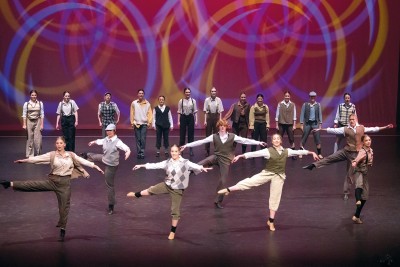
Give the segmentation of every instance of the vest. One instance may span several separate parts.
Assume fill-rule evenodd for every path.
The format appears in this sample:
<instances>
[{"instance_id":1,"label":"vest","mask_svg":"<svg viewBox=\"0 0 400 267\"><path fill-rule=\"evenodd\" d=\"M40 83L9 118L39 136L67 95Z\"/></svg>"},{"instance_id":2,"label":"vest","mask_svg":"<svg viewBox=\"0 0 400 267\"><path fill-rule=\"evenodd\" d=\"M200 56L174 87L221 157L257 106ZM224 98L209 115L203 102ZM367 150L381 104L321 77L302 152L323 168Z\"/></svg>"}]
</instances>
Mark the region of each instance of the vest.
<instances>
[{"instance_id":1,"label":"vest","mask_svg":"<svg viewBox=\"0 0 400 267\"><path fill-rule=\"evenodd\" d=\"M34 108L29 109L30 103L29 105L29 101L25 103L27 104L26 105L27 111L26 118L30 120L34 120L39 119L41 115L41 111L42 103L41 101L36 101L40 104L38 105L40 106L36 107L36 104Z\"/></svg>"},{"instance_id":2,"label":"vest","mask_svg":"<svg viewBox=\"0 0 400 267\"><path fill-rule=\"evenodd\" d=\"M373 152L371 148L370 149L368 152L364 147L362 149L365 151L366 155L365 159L361 160L357 165L355 168L355 171L360 172L364 175L367 175L368 169L368 167L372 166L373 158Z\"/></svg>"},{"instance_id":3,"label":"vest","mask_svg":"<svg viewBox=\"0 0 400 267\"><path fill-rule=\"evenodd\" d=\"M106 137L105 140L103 142L103 153L102 162L107 165L110 166L118 166L119 162L119 152L117 147L116 146L117 142L121 139L117 138L113 141L108 141Z\"/></svg>"},{"instance_id":4,"label":"vest","mask_svg":"<svg viewBox=\"0 0 400 267\"><path fill-rule=\"evenodd\" d=\"M279 114L278 123L283 124L293 124L294 122L293 118L294 116L294 104L291 102L290 102L288 107L286 107L286 105L282 103L279 104Z\"/></svg>"},{"instance_id":5,"label":"vest","mask_svg":"<svg viewBox=\"0 0 400 267\"><path fill-rule=\"evenodd\" d=\"M356 110L355 106L356 105L352 104L348 107L346 107L345 103L343 103L339 105L339 118L338 122L342 125L344 126L348 126L349 118L349 117L351 114L355 114Z\"/></svg>"},{"instance_id":6,"label":"vest","mask_svg":"<svg viewBox=\"0 0 400 267\"><path fill-rule=\"evenodd\" d=\"M90 175L85 170L76 159L76 154L72 152L68 151L68 152L71 156L74 166L71 176L71 179L79 178L80 177L89 178ZM53 152L50 152L50 159L51 173L48 175L52 175L53 166L54 164L54 160L56 152L55 151L51 151Z\"/></svg>"},{"instance_id":7,"label":"vest","mask_svg":"<svg viewBox=\"0 0 400 267\"><path fill-rule=\"evenodd\" d=\"M241 112L242 108L237 104L239 103L235 103L234 106L233 111L231 117L231 119L234 123L238 123L239 121L240 115L241 117ZM249 124L249 119L250 105L247 103L243 105L244 115L244 119L247 125Z\"/></svg>"},{"instance_id":8,"label":"vest","mask_svg":"<svg viewBox=\"0 0 400 267\"><path fill-rule=\"evenodd\" d=\"M288 150L286 149L285 148L281 154L277 153L279 152L274 148L269 146L268 150L270 154L270 157L267 161L264 170L277 174L284 174L285 172L285 168L286 162L288 155Z\"/></svg>"},{"instance_id":9,"label":"vest","mask_svg":"<svg viewBox=\"0 0 400 267\"><path fill-rule=\"evenodd\" d=\"M101 105L101 110L100 110L102 122L104 126L106 126L110 124L115 124L115 114L116 112L113 101L112 103L111 101L108 105L104 102L102 102Z\"/></svg>"},{"instance_id":10,"label":"vest","mask_svg":"<svg viewBox=\"0 0 400 267\"><path fill-rule=\"evenodd\" d=\"M254 120L257 121L266 122L266 115L268 111L266 106L264 104L261 108L256 104L254 107Z\"/></svg>"},{"instance_id":11,"label":"vest","mask_svg":"<svg viewBox=\"0 0 400 267\"><path fill-rule=\"evenodd\" d=\"M228 133L228 138L226 142L222 143L218 133L217 134L213 134L214 154L225 163L228 164L233 160L234 156L235 147L234 144L234 136L236 135Z\"/></svg>"},{"instance_id":12,"label":"vest","mask_svg":"<svg viewBox=\"0 0 400 267\"><path fill-rule=\"evenodd\" d=\"M346 139L346 143L347 142L344 148L345 150L349 151L353 151L355 152L360 150L362 146L361 138L364 134L364 126L362 125L360 125L356 127L356 132L355 132L351 129L347 127L344 128L345 135Z\"/></svg>"},{"instance_id":13,"label":"vest","mask_svg":"<svg viewBox=\"0 0 400 267\"><path fill-rule=\"evenodd\" d=\"M156 106L155 109L156 114L155 115L156 121L156 125L161 127L164 128L170 128L170 124L168 116L169 114L170 108L167 106L166 105L163 113L159 107L160 106Z\"/></svg>"},{"instance_id":14,"label":"vest","mask_svg":"<svg viewBox=\"0 0 400 267\"><path fill-rule=\"evenodd\" d=\"M311 107L310 103L306 103L305 106L304 119L304 123L307 123L309 121L310 115L310 111ZM320 115L319 117L320 111L320 105L318 102L315 106L314 104L315 116L316 120L319 124L320 123L320 119L319 121Z\"/></svg>"}]
</instances>

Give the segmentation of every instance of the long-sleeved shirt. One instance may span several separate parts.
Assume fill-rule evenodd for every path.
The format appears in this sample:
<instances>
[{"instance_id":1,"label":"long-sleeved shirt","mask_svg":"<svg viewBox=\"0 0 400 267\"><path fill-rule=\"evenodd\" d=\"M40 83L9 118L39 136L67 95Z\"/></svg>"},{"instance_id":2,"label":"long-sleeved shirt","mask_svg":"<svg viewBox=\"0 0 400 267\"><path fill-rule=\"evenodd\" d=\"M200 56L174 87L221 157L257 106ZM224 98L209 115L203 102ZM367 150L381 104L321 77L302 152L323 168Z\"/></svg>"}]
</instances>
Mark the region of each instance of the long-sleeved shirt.
<instances>
[{"instance_id":1,"label":"long-sleeved shirt","mask_svg":"<svg viewBox=\"0 0 400 267\"><path fill-rule=\"evenodd\" d=\"M145 124L152 124L152 118L153 118L152 114L152 110L149 102L145 99L143 99L140 103L139 100L135 100L131 103L130 108L130 121L132 126L135 126L140 127L140 125Z\"/></svg>"},{"instance_id":2,"label":"long-sleeved shirt","mask_svg":"<svg viewBox=\"0 0 400 267\"><path fill-rule=\"evenodd\" d=\"M334 128L330 128L330 127L326 129L327 133L332 134L341 135L345 135L345 128L348 128L356 132L356 128L360 126L359 124L355 124L357 125L354 127L349 126L351 125L344 127ZM364 127L364 132L366 133L373 132L371 133L379 132L379 127Z\"/></svg>"},{"instance_id":3,"label":"long-sleeved shirt","mask_svg":"<svg viewBox=\"0 0 400 267\"><path fill-rule=\"evenodd\" d=\"M245 138L235 135L234 136L234 142L250 145L260 145L262 142L251 139ZM194 147L199 146L204 144L213 142L213 135L209 135L209 136L201 140L199 140L189 143L184 146L188 147ZM228 137L228 133L224 134L225 135L219 134L219 138L220 137L222 143L224 143L227 141Z\"/></svg>"},{"instance_id":4,"label":"long-sleeved shirt","mask_svg":"<svg viewBox=\"0 0 400 267\"><path fill-rule=\"evenodd\" d=\"M270 154L268 148L266 148L252 152L248 152L244 154L243 154L246 159L250 158L261 157L268 159L270 158ZM295 156L304 155L308 155L310 151L306 150L295 150L288 148L288 157ZM283 147L278 147L280 148L276 149L279 154L283 154L282 153L284 149Z\"/></svg>"},{"instance_id":5,"label":"long-sleeved shirt","mask_svg":"<svg viewBox=\"0 0 400 267\"><path fill-rule=\"evenodd\" d=\"M173 189L184 189L188 187L189 179L190 172L191 170L200 172L202 170L203 166L193 163L181 157L176 160L172 159L172 158L161 162L155 163L146 163L145 166L146 169L162 169L166 170L166 176L164 181L167 185Z\"/></svg>"},{"instance_id":6,"label":"long-sleeved shirt","mask_svg":"<svg viewBox=\"0 0 400 267\"><path fill-rule=\"evenodd\" d=\"M114 135L112 138L106 137L102 139L98 139L94 142L98 145L103 145L104 142L112 142L116 140L117 139L117 135ZM116 145L117 148L125 152L130 152L130 148L119 139Z\"/></svg>"},{"instance_id":7,"label":"long-sleeved shirt","mask_svg":"<svg viewBox=\"0 0 400 267\"><path fill-rule=\"evenodd\" d=\"M65 152L64 157L56 151L53 166L52 175L67 176L71 175L74 167L72 156L69 154L73 152ZM41 155L33 157L29 157L27 160L28 163L41 164L50 164L51 156L51 152ZM76 155L75 156L75 160L82 165L87 166L93 168L95 164Z\"/></svg>"}]
</instances>

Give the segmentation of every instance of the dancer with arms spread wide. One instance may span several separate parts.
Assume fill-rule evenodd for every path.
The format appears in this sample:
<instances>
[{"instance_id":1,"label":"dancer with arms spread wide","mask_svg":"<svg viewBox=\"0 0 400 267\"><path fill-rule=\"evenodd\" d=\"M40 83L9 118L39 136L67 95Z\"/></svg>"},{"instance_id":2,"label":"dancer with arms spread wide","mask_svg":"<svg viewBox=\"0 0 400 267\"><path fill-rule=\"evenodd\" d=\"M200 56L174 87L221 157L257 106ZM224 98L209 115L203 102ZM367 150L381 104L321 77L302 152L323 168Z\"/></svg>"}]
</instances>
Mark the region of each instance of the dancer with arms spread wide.
<instances>
[{"instance_id":1,"label":"dancer with arms spread wide","mask_svg":"<svg viewBox=\"0 0 400 267\"><path fill-rule=\"evenodd\" d=\"M246 178L240 181L235 185L218 191L218 194L222 195L226 195L233 191L250 189L254 187L262 185L271 181L269 203L269 218L267 222L270 231L275 231L274 221L277 210L278 210L281 198L283 186L286 178L285 169L286 161L288 157L303 155L312 155L315 160L319 159L317 154L314 152L306 150L302 150L284 149L282 146L282 139L281 135L276 133L277 134L272 135L272 147L266 148L258 151L250 152L237 156L232 160L235 162L241 158L245 158L245 159L257 157L264 157L268 159L265 168L260 173L256 174L249 178Z\"/></svg>"},{"instance_id":2,"label":"dancer with arms spread wide","mask_svg":"<svg viewBox=\"0 0 400 267\"><path fill-rule=\"evenodd\" d=\"M166 172L166 176L164 182L159 183L144 190L136 192L128 192L127 197L138 198L144 196L164 194L169 194L172 202L171 207L172 224L170 233L168 237L170 240L174 239L177 226L180 216L180 206L184 191L188 187L190 171L194 170L200 172L204 171L206 172L212 168L204 168L203 166L193 163L188 160L181 157L178 145L173 145L171 148L171 158L162 162L154 163L148 163L134 166L133 170L136 170L140 168L153 169L164 169Z\"/></svg>"}]
</instances>

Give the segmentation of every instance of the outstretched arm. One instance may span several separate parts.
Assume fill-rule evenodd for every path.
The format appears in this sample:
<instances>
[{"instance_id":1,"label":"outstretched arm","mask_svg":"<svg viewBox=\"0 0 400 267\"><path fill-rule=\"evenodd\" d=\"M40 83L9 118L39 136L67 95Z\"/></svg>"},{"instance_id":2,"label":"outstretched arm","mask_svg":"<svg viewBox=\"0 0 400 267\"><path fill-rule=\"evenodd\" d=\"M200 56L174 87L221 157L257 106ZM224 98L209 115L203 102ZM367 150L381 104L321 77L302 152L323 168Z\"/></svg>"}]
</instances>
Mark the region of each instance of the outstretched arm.
<instances>
[{"instance_id":1,"label":"outstretched arm","mask_svg":"<svg viewBox=\"0 0 400 267\"><path fill-rule=\"evenodd\" d=\"M142 164L138 165L135 165L132 170L133 170L133 171L146 166L144 165L146 164Z\"/></svg>"}]
</instances>

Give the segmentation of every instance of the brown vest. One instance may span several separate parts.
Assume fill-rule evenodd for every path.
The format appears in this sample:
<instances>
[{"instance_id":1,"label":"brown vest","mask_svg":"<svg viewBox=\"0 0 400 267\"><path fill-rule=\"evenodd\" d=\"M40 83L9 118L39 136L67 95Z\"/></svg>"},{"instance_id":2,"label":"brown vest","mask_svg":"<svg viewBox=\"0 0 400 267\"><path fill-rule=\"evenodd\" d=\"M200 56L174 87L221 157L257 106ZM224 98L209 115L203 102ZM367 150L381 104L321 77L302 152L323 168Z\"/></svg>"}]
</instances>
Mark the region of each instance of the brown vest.
<instances>
[{"instance_id":1,"label":"brown vest","mask_svg":"<svg viewBox=\"0 0 400 267\"><path fill-rule=\"evenodd\" d=\"M278 123L281 124L293 124L294 122L293 117L294 119L294 104L292 101L287 108L286 105L282 103L279 104L279 114Z\"/></svg>"},{"instance_id":2,"label":"brown vest","mask_svg":"<svg viewBox=\"0 0 400 267\"><path fill-rule=\"evenodd\" d=\"M217 134L213 134L214 154L224 162L224 163L229 164L233 160L234 156L235 147L234 144L234 137L235 135L231 133L228 133L228 138L226 142L222 143L218 133Z\"/></svg>"},{"instance_id":3,"label":"brown vest","mask_svg":"<svg viewBox=\"0 0 400 267\"><path fill-rule=\"evenodd\" d=\"M279 152L273 147L269 147L268 150L270 154L270 158L267 161L264 170L274 173L279 174L284 174L285 172L285 168L286 162L288 155L288 150L286 149L285 148L281 154L277 153Z\"/></svg>"},{"instance_id":4,"label":"brown vest","mask_svg":"<svg viewBox=\"0 0 400 267\"><path fill-rule=\"evenodd\" d=\"M346 139L346 145L344 149L348 151L358 151L361 149L362 145L361 138L364 134L364 126L362 125L360 125L356 127L356 132L355 132L351 129L347 127L344 128L344 131Z\"/></svg>"}]
</instances>

